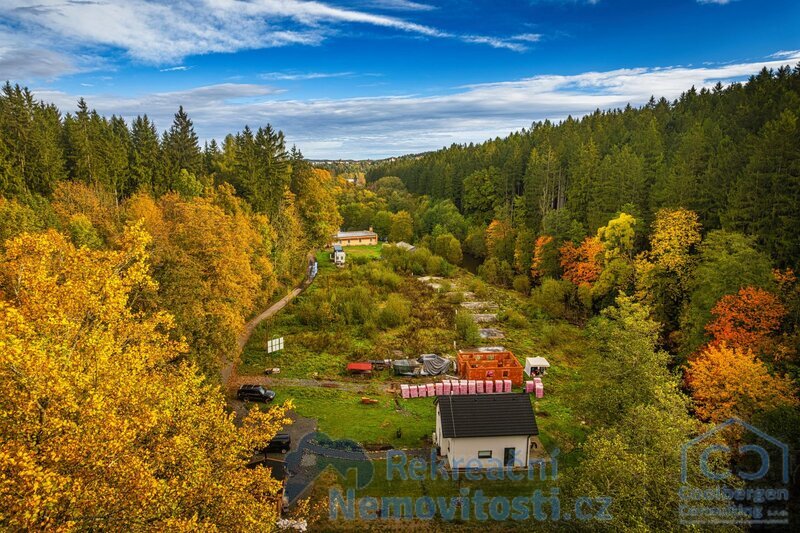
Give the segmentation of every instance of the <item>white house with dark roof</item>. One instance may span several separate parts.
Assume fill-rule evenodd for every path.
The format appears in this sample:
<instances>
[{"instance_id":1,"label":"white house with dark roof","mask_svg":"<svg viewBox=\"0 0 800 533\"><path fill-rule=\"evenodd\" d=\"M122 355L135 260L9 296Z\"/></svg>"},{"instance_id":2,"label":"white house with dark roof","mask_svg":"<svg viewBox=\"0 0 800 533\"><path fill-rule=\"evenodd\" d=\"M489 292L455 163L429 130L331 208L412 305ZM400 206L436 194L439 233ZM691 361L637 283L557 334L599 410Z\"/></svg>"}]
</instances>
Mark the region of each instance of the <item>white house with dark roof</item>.
<instances>
[{"instance_id":1,"label":"white house with dark roof","mask_svg":"<svg viewBox=\"0 0 800 533\"><path fill-rule=\"evenodd\" d=\"M433 443L438 446L440 455L446 458L451 469L513 467L525 467L529 464L531 439L539 434L529 394L508 394L462 395L444 395L436 397L436 429Z\"/></svg>"}]
</instances>

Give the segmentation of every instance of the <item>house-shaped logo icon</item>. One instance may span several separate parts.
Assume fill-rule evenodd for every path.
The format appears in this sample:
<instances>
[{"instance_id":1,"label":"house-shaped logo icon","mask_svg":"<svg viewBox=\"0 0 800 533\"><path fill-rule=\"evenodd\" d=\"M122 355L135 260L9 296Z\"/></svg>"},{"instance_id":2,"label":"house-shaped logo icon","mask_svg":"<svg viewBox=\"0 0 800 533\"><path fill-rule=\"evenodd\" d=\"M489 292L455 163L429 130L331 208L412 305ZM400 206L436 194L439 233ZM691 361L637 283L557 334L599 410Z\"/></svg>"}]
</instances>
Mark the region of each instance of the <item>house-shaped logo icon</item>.
<instances>
[{"instance_id":1,"label":"house-shaped logo icon","mask_svg":"<svg viewBox=\"0 0 800 533\"><path fill-rule=\"evenodd\" d=\"M727 420L695 438L683 444L681 448L681 482L686 484L688 479L688 450L695 446L702 446L703 442L726 428L737 425L775 446L781 452L782 473L781 471L782 483L789 484L789 452L788 445L742 420L734 417ZM770 456L762 446L755 444L742 444L738 451L742 454L756 454L760 457L761 467L755 472L736 472L737 476L745 480L751 480L762 479L770 469ZM700 454L700 468L704 475L712 479L720 479L727 477L730 473L722 475L710 472L707 467L708 455L713 452L732 452L727 446L716 444L711 444Z\"/></svg>"}]
</instances>

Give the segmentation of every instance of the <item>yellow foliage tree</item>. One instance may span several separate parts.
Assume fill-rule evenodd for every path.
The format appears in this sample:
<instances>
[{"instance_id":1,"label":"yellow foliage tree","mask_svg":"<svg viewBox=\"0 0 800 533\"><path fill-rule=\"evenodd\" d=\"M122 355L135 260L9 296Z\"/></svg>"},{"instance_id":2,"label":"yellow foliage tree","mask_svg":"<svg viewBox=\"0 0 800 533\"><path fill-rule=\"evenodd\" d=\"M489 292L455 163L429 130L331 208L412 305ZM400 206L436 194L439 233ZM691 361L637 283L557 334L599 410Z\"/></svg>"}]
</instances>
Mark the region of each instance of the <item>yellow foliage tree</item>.
<instances>
[{"instance_id":1,"label":"yellow foliage tree","mask_svg":"<svg viewBox=\"0 0 800 533\"><path fill-rule=\"evenodd\" d=\"M701 227L697 213L683 208L678 209L664 209L657 211L650 240L651 247L650 254L650 259L658 265L668 270L676 272L681 276L685 275L691 264L691 249L701 242Z\"/></svg>"},{"instance_id":2,"label":"yellow foliage tree","mask_svg":"<svg viewBox=\"0 0 800 533\"><path fill-rule=\"evenodd\" d=\"M269 226L264 216L250 218L228 185L215 190L209 190L205 196L185 200L173 192L163 196L157 203L147 195L136 195L125 205L127 216L132 221L141 220L146 230L153 235L155 243L153 254L154 271L161 288L153 299L175 316L178 332L187 338L194 359L208 376L216 375L222 356L237 353L236 339L258 298L268 298L275 289L274 277L268 255L270 249L264 245Z\"/></svg>"},{"instance_id":3,"label":"yellow foliage tree","mask_svg":"<svg viewBox=\"0 0 800 533\"><path fill-rule=\"evenodd\" d=\"M686 374L686 381L691 390L697 414L702 419L717 423L734 416L747 420L753 413L783 405L798 405L791 381L783 377L770 375L765 365L749 350L731 348L723 344L707 346L697 357L690 361Z\"/></svg>"},{"instance_id":4,"label":"yellow foliage tree","mask_svg":"<svg viewBox=\"0 0 800 533\"><path fill-rule=\"evenodd\" d=\"M162 312L135 312L130 305L141 291L155 289L147 261L148 236L139 225L125 229L118 251L97 251L86 247L76 248L58 233L24 234L10 241L0 264L0 503L0 529L16 531L139 530L203 530L247 531L269 529L276 519L274 496L278 486L266 469L247 470L244 463L254 447L264 445L286 421L285 406L266 412L254 411L237 430L218 387L208 385L193 365L179 358L187 346L169 336L173 318Z\"/></svg>"}]
</instances>

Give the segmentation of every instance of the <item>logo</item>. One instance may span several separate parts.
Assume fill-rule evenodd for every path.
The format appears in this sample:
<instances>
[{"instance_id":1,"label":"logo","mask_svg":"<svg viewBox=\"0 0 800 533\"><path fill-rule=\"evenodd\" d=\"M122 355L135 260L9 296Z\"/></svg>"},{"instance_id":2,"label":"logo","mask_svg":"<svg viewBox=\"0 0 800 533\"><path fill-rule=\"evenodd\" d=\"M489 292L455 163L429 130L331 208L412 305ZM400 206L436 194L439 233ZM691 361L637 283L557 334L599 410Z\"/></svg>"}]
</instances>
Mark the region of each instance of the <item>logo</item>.
<instances>
[{"instance_id":1,"label":"logo","mask_svg":"<svg viewBox=\"0 0 800 533\"><path fill-rule=\"evenodd\" d=\"M286 485L286 495L290 503L294 503L316 480L327 468L331 467L343 477L347 477L350 472L355 472L356 482L356 488L361 489L368 486L373 479L374 471L373 465L366 452L361 445L354 441L346 439L333 440L322 432L312 432L303 437L296 450L287 454L286 463L290 475Z\"/></svg>"},{"instance_id":2,"label":"logo","mask_svg":"<svg viewBox=\"0 0 800 533\"><path fill-rule=\"evenodd\" d=\"M680 521L684 524L788 524L787 504L789 497L789 449L787 445L774 437L738 418L731 418L699 436L683 444L681 450ZM722 438L725 431L737 433L734 445Z\"/></svg>"}]
</instances>

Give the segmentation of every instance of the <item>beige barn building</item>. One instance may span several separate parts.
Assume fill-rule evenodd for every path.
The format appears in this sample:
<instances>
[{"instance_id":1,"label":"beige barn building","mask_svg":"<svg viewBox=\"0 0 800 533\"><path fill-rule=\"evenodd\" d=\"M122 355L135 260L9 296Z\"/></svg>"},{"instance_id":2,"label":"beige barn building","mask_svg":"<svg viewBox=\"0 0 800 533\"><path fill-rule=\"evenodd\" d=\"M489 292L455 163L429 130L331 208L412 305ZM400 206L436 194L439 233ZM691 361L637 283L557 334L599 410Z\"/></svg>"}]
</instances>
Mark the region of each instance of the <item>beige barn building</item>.
<instances>
[{"instance_id":1,"label":"beige barn building","mask_svg":"<svg viewBox=\"0 0 800 533\"><path fill-rule=\"evenodd\" d=\"M338 245L343 247L350 246L361 246L378 245L378 235L370 228L366 231L339 231L333 238L332 245L334 246Z\"/></svg>"}]
</instances>

